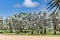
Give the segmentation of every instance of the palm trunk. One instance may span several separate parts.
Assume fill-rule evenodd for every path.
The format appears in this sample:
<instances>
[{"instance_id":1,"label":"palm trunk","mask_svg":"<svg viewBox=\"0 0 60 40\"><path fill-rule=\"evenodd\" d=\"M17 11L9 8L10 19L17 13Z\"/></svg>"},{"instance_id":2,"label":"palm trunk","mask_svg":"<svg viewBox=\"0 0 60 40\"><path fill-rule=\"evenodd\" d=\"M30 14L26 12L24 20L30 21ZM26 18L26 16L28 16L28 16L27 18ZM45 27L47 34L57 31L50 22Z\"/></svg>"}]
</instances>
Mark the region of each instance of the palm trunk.
<instances>
[{"instance_id":1,"label":"palm trunk","mask_svg":"<svg viewBox=\"0 0 60 40\"><path fill-rule=\"evenodd\" d=\"M10 32L13 33L11 26L10 28Z\"/></svg>"},{"instance_id":2,"label":"palm trunk","mask_svg":"<svg viewBox=\"0 0 60 40\"><path fill-rule=\"evenodd\" d=\"M41 28L40 33L41 34L43 34L43 28L41 26L40 30Z\"/></svg>"},{"instance_id":3,"label":"palm trunk","mask_svg":"<svg viewBox=\"0 0 60 40\"><path fill-rule=\"evenodd\" d=\"M33 34L33 30L31 30L31 34Z\"/></svg>"},{"instance_id":4,"label":"palm trunk","mask_svg":"<svg viewBox=\"0 0 60 40\"><path fill-rule=\"evenodd\" d=\"M12 29L11 31L10 29L10 33L13 33Z\"/></svg>"},{"instance_id":5,"label":"palm trunk","mask_svg":"<svg viewBox=\"0 0 60 40\"><path fill-rule=\"evenodd\" d=\"M24 30L24 33L26 33L26 30Z\"/></svg>"},{"instance_id":6,"label":"palm trunk","mask_svg":"<svg viewBox=\"0 0 60 40\"><path fill-rule=\"evenodd\" d=\"M23 32L21 26L20 28L20 32Z\"/></svg>"},{"instance_id":7,"label":"palm trunk","mask_svg":"<svg viewBox=\"0 0 60 40\"><path fill-rule=\"evenodd\" d=\"M39 33L39 31L36 32Z\"/></svg>"},{"instance_id":8,"label":"palm trunk","mask_svg":"<svg viewBox=\"0 0 60 40\"><path fill-rule=\"evenodd\" d=\"M17 27L16 32L18 35L20 32L20 31Z\"/></svg>"},{"instance_id":9,"label":"palm trunk","mask_svg":"<svg viewBox=\"0 0 60 40\"><path fill-rule=\"evenodd\" d=\"M46 35L46 29L45 27L44 32Z\"/></svg>"},{"instance_id":10,"label":"palm trunk","mask_svg":"<svg viewBox=\"0 0 60 40\"><path fill-rule=\"evenodd\" d=\"M43 31L41 29L40 34L43 34Z\"/></svg>"},{"instance_id":11,"label":"palm trunk","mask_svg":"<svg viewBox=\"0 0 60 40\"><path fill-rule=\"evenodd\" d=\"M31 29L31 34L33 34L33 26Z\"/></svg>"},{"instance_id":12,"label":"palm trunk","mask_svg":"<svg viewBox=\"0 0 60 40\"><path fill-rule=\"evenodd\" d=\"M56 25L54 25L54 34L56 34Z\"/></svg>"}]
</instances>

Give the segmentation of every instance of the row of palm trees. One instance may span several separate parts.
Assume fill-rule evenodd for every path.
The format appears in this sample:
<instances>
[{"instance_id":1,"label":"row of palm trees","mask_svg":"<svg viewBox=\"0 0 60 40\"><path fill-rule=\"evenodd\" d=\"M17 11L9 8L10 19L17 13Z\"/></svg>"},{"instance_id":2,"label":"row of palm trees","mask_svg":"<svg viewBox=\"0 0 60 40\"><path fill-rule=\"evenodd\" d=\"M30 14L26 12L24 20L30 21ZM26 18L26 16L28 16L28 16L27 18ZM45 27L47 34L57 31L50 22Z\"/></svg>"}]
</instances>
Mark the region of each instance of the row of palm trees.
<instances>
[{"instance_id":1,"label":"row of palm trees","mask_svg":"<svg viewBox=\"0 0 60 40\"><path fill-rule=\"evenodd\" d=\"M49 32L54 31L54 33L55 35L58 30L60 33L59 21L60 23L59 18L60 16L58 16L59 14L58 12L57 16L55 12L53 15L53 12L50 16L48 13L40 11L39 13L33 13L35 12L27 13L21 12L17 14L15 14L6 18L6 20L3 20L1 16L0 21L0 29L4 29L8 30L6 29L10 30L11 34L13 31L11 30L16 30L17 35L18 34L24 32L22 33L27 33L31 32L31 34L35 34L33 33L36 32L40 34L46 34L47 32L51 33Z\"/></svg>"}]
</instances>

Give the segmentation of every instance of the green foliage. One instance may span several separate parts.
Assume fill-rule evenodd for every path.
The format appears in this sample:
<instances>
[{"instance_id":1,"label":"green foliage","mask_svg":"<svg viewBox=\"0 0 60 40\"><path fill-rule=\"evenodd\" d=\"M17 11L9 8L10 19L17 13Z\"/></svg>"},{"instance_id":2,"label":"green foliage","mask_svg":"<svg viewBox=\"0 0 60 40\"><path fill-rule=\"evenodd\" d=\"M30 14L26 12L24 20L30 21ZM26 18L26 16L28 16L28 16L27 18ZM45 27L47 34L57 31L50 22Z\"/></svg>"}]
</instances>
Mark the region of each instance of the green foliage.
<instances>
[{"instance_id":1,"label":"green foliage","mask_svg":"<svg viewBox=\"0 0 60 40\"><path fill-rule=\"evenodd\" d=\"M6 20L3 20L2 18L0 23L2 26L0 26L0 27L2 27L1 30L4 30L3 32L0 33L13 33L14 34L15 33L21 34L22 33L22 34L33 34L34 35L34 34L37 34L38 35L38 34L47 34L47 33L51 33L53 31L54 32L54 25L55 25L54 21L55 22L54 18L57 17L53 15L52 16L48 14L45 12L40 11L39 13L34 13L34 12L31 12L31 13L23 13L23 12L19 13L19 14L15 14L6 18ZM57 25L58 27L57 26L55 30L57 30L58 29L59 32L59 26ZM56 24L59 19L57 19ZM59 18L59 16L57 16ZM58 23L59 24L59 23ZM2 26L3 26L3 27ZM57 31L56 32L57 32Z\"/></svg>"}]
</instances>

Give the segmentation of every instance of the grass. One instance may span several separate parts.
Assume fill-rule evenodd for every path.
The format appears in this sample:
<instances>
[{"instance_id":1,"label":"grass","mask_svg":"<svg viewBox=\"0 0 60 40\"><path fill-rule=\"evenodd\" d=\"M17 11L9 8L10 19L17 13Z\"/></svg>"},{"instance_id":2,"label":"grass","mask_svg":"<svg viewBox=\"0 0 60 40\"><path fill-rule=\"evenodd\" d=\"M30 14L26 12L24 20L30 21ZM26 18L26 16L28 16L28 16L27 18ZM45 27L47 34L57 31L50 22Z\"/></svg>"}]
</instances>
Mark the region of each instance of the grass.
<instances>
[{"instance_id":1,"label":"grass","mask_svg":"<svg viewBox=\"0 0 60 40\"><path fill-rule=\"evenodd\" d=\"M8 35L19 36L60 36L59 34L53 35L55 34L43 34L45 35L39 34L22 34L10 33L4 33L4 35Z\"/></svg>"},{"instance_id":2,"label":"grass","mask_svg":"<svg viewBox=\"0 0 60 40\"><path fill-rule=\"evenodd\" d=\"M58 33L55 35L52 33L41 34L37 33L35 32L37 31L33 31L36 33L33 34L30 33L32 32L26 33L15 34L17 33L15 32L17 31L13 30L13 34L12 32L11 34L9 30L0 30L0 34L7 35L18 35L22 36L20 35L24 36L60 36L60 33Z\"/></svg>"}]
</instances>

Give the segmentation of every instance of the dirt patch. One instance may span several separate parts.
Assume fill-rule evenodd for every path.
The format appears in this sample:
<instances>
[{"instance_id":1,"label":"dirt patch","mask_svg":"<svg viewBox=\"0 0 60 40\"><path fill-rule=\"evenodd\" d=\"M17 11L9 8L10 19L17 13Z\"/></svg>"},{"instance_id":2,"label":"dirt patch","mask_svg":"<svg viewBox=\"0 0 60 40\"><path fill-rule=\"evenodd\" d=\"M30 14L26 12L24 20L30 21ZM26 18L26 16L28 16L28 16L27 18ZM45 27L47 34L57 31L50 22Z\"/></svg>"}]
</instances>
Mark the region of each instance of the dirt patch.
<instances>
[{"instance_id":1,"label":"dirt patch","mask_svg":"<svg viewBox=\"0 0 60 40\"><path fill-rule=\"evenodd\" d=\"M13 36L5 35L1 35L0 38L0 40L60 40L60 37L58 36L49 36L51 37L47 36Z\"/></svg>"}]
</instances>

